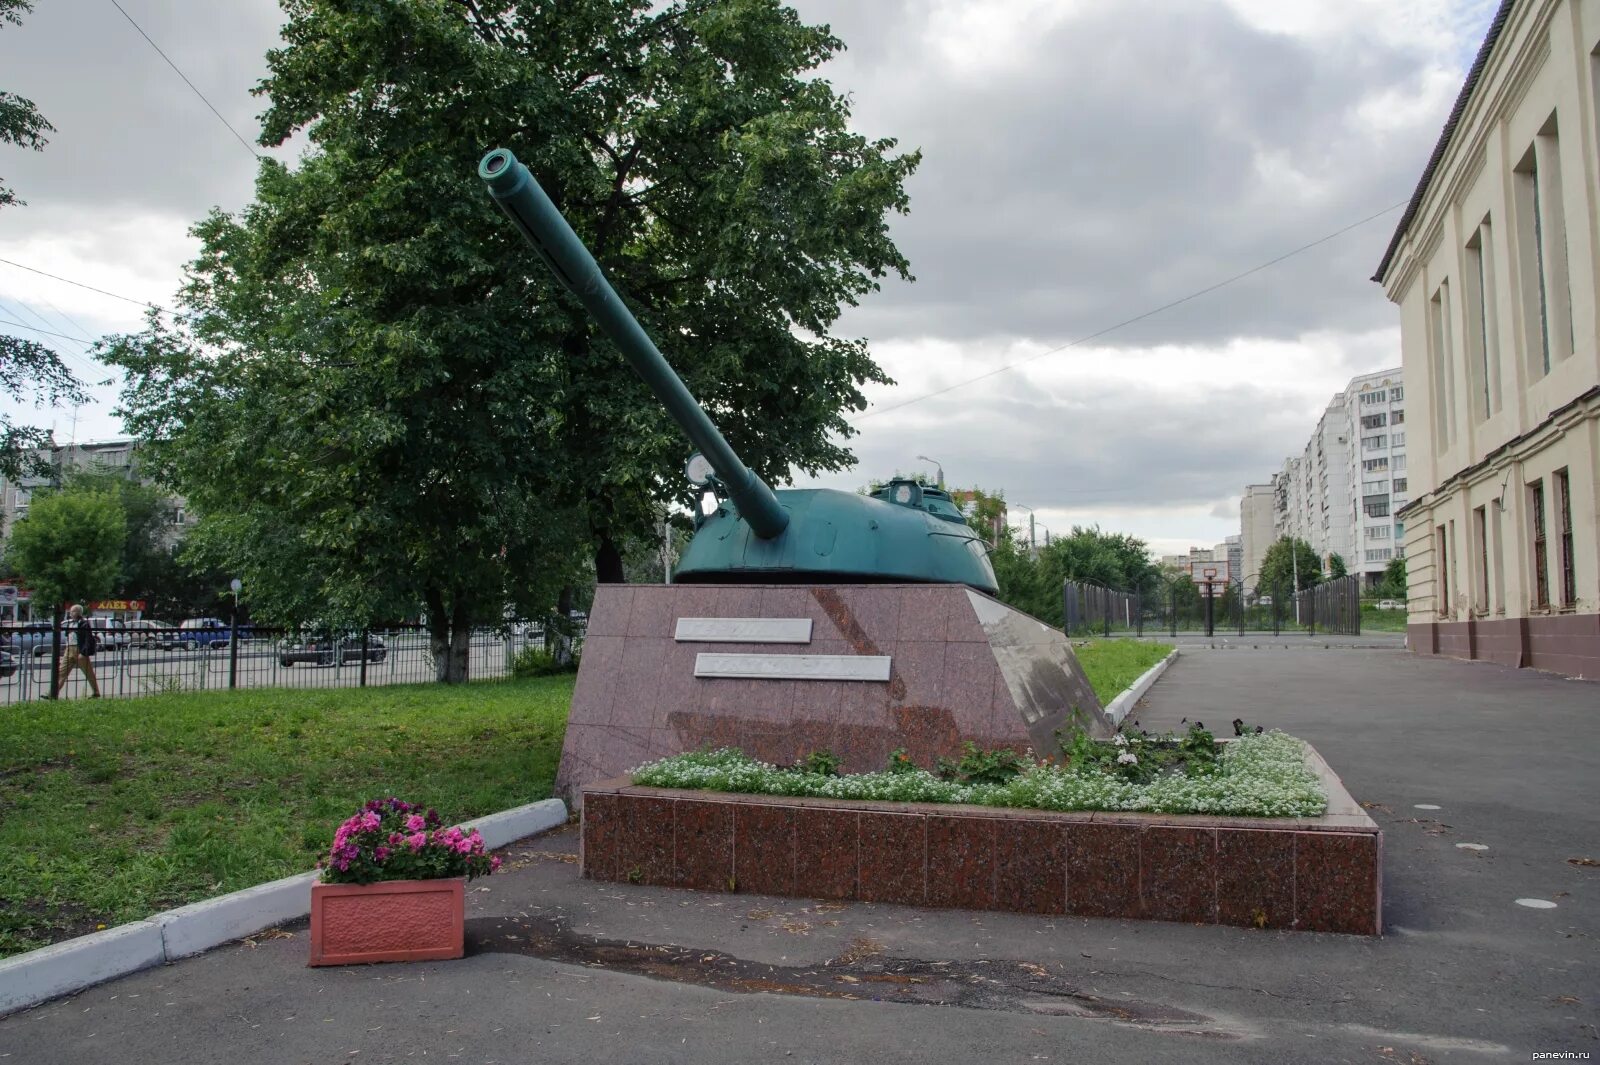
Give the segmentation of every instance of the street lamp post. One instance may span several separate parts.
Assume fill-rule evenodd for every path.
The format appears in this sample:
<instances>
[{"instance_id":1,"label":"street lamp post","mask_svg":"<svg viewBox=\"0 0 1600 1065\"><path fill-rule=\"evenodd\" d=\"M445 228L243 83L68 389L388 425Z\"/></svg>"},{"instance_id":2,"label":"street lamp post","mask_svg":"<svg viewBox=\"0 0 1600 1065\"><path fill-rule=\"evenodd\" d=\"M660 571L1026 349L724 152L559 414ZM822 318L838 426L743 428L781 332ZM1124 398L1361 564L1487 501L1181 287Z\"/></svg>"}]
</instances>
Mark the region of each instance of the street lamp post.
<instances>
[{"instance_id":1,"label":"street lamp post","mask_svg":"<svg viewBox=\"0 0 1600 1065\"><path fill-rule=\"evenodd\" d=\"M945 480L941 464L936 460L924 455L917 456L919 461L924 461L933 463L936 467L937 471L937 486L942 490L945 486Z\"/></svg>"}]
</instances>

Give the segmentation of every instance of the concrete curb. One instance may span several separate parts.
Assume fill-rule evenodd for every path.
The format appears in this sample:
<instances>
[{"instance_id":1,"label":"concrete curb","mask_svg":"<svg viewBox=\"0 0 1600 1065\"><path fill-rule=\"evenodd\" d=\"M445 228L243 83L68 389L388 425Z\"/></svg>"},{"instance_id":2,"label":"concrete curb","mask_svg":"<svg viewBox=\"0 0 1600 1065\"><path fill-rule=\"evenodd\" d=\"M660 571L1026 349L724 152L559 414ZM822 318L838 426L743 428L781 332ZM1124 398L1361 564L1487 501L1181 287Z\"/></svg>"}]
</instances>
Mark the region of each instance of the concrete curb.
<instances>
[{"instance_id":1,"label":"concrete curb","mask_svg":"<svg viewBox=\"0 0 1600 1065\"><path fill-rule=\"evenodd\" d=\"M1105 710L1108 717L1114 725L1120 725L1140 699L1144 696L1181 652L1175 647L1170 653L1139 677L1133 685L1115 698Z\"/></svg>"},{"instance_id":2,"label":"concrete curb","mask_svg":"<svg viewBox=\"0 0 1600 1065\"><path fill-rule=\"evenodd\" d=\"M318 875L312 871L156 914L149 918L0 960L0 1016L131 973L189 956L310 914L310 887ZM463 829L477 829L490 849L560 826L568 819L567 807L558 799L548 799L462 823Z\"/></svg>"}]
</instances>

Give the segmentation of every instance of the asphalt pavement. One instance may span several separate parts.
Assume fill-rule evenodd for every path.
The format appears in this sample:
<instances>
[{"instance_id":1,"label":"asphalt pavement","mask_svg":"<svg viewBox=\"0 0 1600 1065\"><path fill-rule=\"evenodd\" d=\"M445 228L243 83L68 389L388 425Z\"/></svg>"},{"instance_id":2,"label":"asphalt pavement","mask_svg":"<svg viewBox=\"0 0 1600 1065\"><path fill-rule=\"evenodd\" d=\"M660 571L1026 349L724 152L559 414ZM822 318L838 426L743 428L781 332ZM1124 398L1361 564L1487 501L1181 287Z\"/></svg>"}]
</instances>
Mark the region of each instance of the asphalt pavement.
<instances>
[{"instance_id":1,"label":"asphalt pavement","mask_svg":"<svg viewBox=\"0 0 1600 1065\"><path fill-rule=\"evenodd\" d=\"M687 1062L918 1062L1505 1062L1566 1050L1600 1057L1600 979L1596 975L1600 868L1574 862L1600 860L1600 686L1541 674L1374 650L1273 650L1183 654L1133 715L1149 728L1199 720L1223 732L1234 716L1301 735L1316 746L1385 830L1384 938L830 903L585 882L578 877L572 828L512 845L503 873L469 885L468 958L453 962L308 970L304 924L98 987L0 1021L0 1061L69 1065L138 1062Z\"/></svg>"}]
</instances>

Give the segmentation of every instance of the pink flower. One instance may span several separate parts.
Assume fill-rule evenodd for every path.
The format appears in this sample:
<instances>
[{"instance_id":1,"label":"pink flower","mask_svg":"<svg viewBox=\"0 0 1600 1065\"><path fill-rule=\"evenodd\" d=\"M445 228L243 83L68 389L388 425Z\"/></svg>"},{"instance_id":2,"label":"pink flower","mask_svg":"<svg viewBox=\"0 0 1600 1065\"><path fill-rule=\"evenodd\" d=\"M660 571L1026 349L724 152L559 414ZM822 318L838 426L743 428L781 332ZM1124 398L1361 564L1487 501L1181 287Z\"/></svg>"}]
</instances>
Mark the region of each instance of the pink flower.
<instances>
[{"instance_id":1,"label":"pink flower","mask_svg":"<svg viewBox=\"0 0 1600 1065\"><path fill-rule=\"evenodd\" d=\"M411 815L406 819L405 826L406 830L413 833L420 832L426 827L424 818L417 815Z\"/></svg>"},{"instance_id":2,"label":"pink flower","mask_svg":"<svg viewBox=\"0 0 1600 1065\"><path fill-rule=\"evenodd\" d=\"M413 851L420 851L427 841L424 833L420 832L416 832L407 837L407 842Z\"/></svg>"},{"instance_id":3,"label":"pink flower","mask_svg":"<svg viewBox=\"0 0 1600 1065\"><path fill-rule=\"evenodd\" d=\"M390 853L389 847L379 845L374 852L374 857L376 861L381 862L385 861L388 857Z\"/></svg>"},{"instance_id":4,"label":"pink flower","mask_svg":"<svg viewBox=\"0 0 1600 1065\"><path fill-rule=\"evenodd\" d=\"M399 832L391 832L388 838L388 843L395 846L402 845L405 841L405 835Z\"/></svg>"},{"instance_id":5,"label":"pink flower","mask_svg":"<svg viewBox=\"0 0 1600 1065\"><path fill-rule=\"evenodd\" d=\"M492 857L491 862L491 872L498 870L501 866L502 860L500 856L497 855Z\"/></svg>"}]
</instances>

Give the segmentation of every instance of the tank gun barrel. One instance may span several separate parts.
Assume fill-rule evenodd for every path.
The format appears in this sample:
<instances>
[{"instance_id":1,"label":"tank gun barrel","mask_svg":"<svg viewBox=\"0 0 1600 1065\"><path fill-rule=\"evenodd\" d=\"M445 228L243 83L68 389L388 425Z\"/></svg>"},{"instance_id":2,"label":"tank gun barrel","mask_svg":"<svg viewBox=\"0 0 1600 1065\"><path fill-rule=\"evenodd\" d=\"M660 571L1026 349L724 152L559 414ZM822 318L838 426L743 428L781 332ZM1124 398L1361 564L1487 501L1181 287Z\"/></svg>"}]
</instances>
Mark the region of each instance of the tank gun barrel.
<instances>
[{"instance_id":1,"label":"tank gun barrel","mask_svg":"<svg viewBox=\"0 0 1600 1065\"><path fill-rule=\"evenodd\" d=\"M743 463L603 275L595 260L528 170L508 149L495 149L483 157L477 170L491 195L563 285L579 299L712 466L742 516L757 536L770 540L784 531L790 519L771 489Z\"/></svg>"}]
</instances>

